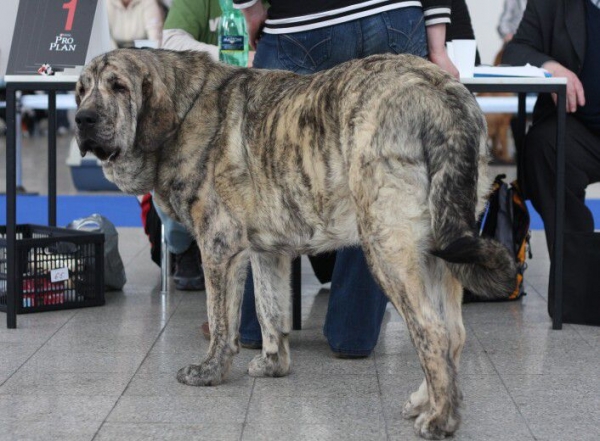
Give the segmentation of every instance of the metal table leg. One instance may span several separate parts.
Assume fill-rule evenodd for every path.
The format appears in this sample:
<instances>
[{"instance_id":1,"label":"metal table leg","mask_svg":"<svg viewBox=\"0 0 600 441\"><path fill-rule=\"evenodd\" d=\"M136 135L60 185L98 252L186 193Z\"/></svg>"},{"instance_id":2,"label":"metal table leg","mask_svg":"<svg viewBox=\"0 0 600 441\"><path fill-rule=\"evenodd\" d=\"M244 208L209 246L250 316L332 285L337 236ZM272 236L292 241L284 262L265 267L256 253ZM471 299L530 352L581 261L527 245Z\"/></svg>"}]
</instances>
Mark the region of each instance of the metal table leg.
<instances>
[{"instance_id":1,"label":"metal table leg","mask_svg":"<svg viewBox=\"0 0 600 441\"><path fill-rule=\"evenodd\" d=\"M7 105L6 109L7 119L6 162L6 220L7 224L6 235L7 246L6 257L7 279L7 327L13 329L17 327L17 298L16 275L16 161L16 134L20 127L16 127L16 90L7 83L6 94L7 92Z\"/></svg>"},{"instance_id":2,"label":"metal table leg","mask_svg":"<svg viewBox=\"0 0 600 441\"><path fill-rule=\"evenodd\" d=\"M556 225L552 261L553 259L554 273L551 282L554 287L554 300L553 329L562 330L563 273L564 220L565 211L565 134L566 112L566 85L557 94L557 117L556 150L556 204L555 217Z\"/></svg>"},{"instance_id":3,"label":"metal table leg","mask_svg":"<svg viewBox=\"0 0 600 441\"><path fill-rule=\"evenodd\" d=\"M296 257L292 262L291 280L292 286L292 330L301 330L302 326L301 317L302 312L301 307L301 257Z\"/></svg>"},{"instance_id":4,"label":"metal table leg","mask_svg":"<svg viewBox=\"0 0 600 441\"><path fill-rule=\"evenodd\" d=\"M48 93L48 226L56 226L57 222L56 209L57 192L56 175L57 157L56 150L56 90L49 90Z\"/></svg>"}]
</instances>

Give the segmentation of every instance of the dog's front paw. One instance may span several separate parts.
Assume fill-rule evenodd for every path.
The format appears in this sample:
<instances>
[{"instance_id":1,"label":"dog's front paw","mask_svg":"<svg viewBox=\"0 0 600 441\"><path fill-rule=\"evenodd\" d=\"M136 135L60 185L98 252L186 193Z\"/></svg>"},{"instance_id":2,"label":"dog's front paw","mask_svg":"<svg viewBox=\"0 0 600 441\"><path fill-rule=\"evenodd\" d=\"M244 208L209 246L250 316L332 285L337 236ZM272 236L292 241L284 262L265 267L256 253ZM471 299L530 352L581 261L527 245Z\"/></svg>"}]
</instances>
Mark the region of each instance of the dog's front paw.
<instances>
[{"instance_id":1,"label":"dog's front paw","mask_svg":"<svg viewBox=\"0 0 600 441\"><path fill-rule=\"evenodd\" d=\"M416 417L427 410L428 406L428 402L414 403L412 397L404 404L402 412L402 417L406 419L411 419Z\"/></svg>"},{"instance_id":2,"label":"dog's front paw","mask_svg":"<svg viewBox=\"0 0 600 441\"><path fill-rule=\"evenodd\" d=\"M272 377L279 377L287 375L289 372L289 361L286 363L282 363L278 354L269 354L265 355L261 354L255 357L249 364L248 372L250 376L257 377L267 376Z\"/></svg>"},{"instance_id":3,"label":"dog's front paw","mask_svg":"<svg viewBox=\"0 0 600 441\"><path fill-rule=\"evenodd\" d=\"M458 428L459 422L458 418L454 418L450 416L445 417L439 414L434 414L433 412L427 411L428 412L421 413L415 422L414 426L416 434L426 439L435 440L443 439L447 436L451 436L456 430Z\"/></svg>"},{"instance_id":4,"label":"dog's front paw","mask_svg":"<svg viewBox=\"0 0 600 441\"><path fill-rule=\"evenodd\" d=\"M220 384L223 380L223 376L221 370L218 365L206 362L196 365L189 365L179 370L177 374L177 379L180 383L193 386L212 386Z\"/></svg>"}]
</instances>

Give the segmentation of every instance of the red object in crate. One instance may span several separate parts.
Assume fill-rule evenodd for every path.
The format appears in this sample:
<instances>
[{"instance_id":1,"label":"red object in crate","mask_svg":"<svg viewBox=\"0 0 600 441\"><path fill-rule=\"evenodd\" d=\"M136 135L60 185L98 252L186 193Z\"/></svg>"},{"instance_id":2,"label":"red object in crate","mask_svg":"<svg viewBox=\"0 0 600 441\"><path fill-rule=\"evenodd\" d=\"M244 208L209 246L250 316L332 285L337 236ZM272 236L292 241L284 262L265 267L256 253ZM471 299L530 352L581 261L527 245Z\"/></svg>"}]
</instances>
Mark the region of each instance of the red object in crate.
<instances>
[{"instance_id":1,"label":"red object in crate","mask_svg":"<svg viewBox=\"0 0 600 441\"><path fill-rule=\"evenodd\" d=\"M41 276L37 277L25 279L24 278L22 288L23 307L27 308L31 307L42 306L55 305L64 303L64 293L65 285L64 281L52 283L48 278L48 276Z\"/></svg>"}]
</instances>

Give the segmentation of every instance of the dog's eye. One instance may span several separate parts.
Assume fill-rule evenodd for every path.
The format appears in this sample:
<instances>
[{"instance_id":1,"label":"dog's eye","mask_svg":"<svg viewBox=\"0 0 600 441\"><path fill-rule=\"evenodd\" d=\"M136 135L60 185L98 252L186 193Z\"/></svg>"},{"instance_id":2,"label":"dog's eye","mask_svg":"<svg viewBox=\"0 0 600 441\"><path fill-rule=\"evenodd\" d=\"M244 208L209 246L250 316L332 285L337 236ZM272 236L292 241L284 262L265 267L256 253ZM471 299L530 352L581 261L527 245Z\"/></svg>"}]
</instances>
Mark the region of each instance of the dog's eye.
<instances>
[{"instance_id":1,"label":"dog's eye","mask_svg":"<svg viewBox=\"0 0 600 441\"><path fill-rule=\"evenodd\" d=\"M120 93L127 92L127 88L122 84L116 82L112 84L112 87L113 91Z\"/></svg>"}]
</instances>

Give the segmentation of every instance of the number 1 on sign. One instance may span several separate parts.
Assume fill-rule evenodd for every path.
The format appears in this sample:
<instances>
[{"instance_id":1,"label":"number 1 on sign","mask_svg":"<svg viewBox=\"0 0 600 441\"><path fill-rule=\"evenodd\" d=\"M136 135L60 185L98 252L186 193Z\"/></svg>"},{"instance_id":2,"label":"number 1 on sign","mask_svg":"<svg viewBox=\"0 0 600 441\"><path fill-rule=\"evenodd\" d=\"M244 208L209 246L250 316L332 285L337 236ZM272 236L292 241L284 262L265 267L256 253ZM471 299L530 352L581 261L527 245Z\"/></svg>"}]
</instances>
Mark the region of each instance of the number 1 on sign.
<instances>
[{"instance_id":1,"label":"number 1 on sign","mask_svg":"<svg viewBox=\"0 0 600 441\"><path fill-rule=\"evenodd\" d=\"M68 9L68 13L66 22L65 27L65 31L71 31L73 23L74 17L75 12L78 0L71 0L68 2L63 4L62 8L64 9Z\"/></svg>"}]
</instances>

